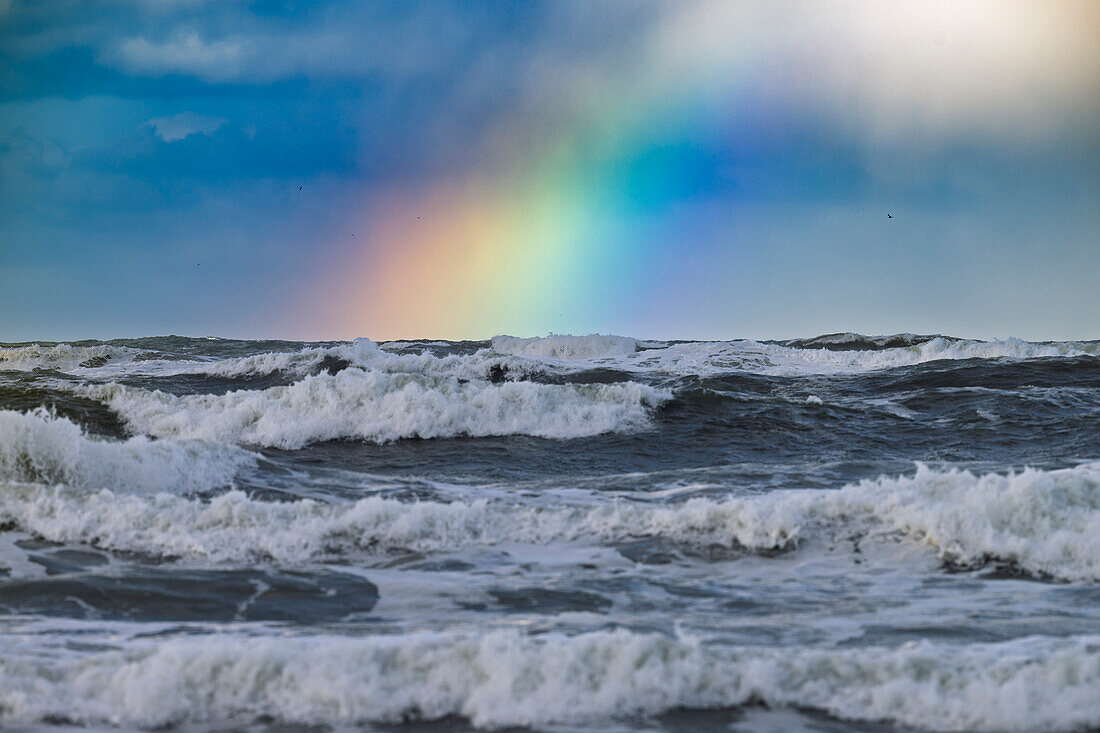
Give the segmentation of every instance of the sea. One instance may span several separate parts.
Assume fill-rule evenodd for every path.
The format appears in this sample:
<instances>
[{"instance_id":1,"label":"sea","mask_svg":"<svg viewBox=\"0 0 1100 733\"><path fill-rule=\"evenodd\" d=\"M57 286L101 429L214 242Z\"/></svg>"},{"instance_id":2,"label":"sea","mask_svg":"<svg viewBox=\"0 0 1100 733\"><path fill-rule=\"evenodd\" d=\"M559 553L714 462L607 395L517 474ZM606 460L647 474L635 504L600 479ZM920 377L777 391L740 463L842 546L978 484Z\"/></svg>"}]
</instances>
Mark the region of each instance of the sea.
<instances>
[{"instance_id":1,"label":"sea","mask_svg":"<svg viewBox=\"0 0 1100 733\"><path fill-rule=\"evenodd\" d=\"M483 730L623 733L641 731L1100 731L1100 342L976 341L943 336L833 334L787 341L651 341L615 336L496 337L490 341L300 342L177 337L0 344L0 726L6 730L363 731L442 733Z\"/></svg>"}]
</instances>

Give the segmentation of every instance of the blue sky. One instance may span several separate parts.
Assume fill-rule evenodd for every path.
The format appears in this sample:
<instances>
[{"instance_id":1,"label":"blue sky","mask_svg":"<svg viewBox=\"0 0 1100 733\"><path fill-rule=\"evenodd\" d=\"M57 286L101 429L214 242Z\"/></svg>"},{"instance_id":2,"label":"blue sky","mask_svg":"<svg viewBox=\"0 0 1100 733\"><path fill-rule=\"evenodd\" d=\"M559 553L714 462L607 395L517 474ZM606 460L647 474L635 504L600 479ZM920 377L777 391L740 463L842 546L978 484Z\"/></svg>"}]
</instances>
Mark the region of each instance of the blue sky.
<instances>
[{"instance_id":1,"label":"blue sky","mask_svg":"<svg viewBox=\"0 0 1100 733\"><path fill-rule=\"evenodd\" d=\"M657 147L656 158L624 157L631 180L688 170L683 184L632 185L631 209L658 220L676 211L676 230L661 228L664 259L691 263L678 278L644 280L645 292L566 319L532 321L531 329L615 331L646 337L791 337L838 330L941 332L975 337L1100 338L1100 52L1093 36L1100 17L1096 3L929 3L888 10L871 2L817 3L204 2L200 0L32 3L0 1L0 341L164 334L315 338L372 336L329 325L325 317L353 294L322 287L332 269L363 262L348 254L349 221L360 222L388 192L427 189L446 181L499 177L547 141L615 116L617 99L652 100L682 76L695 98L685 106L689 136ZM498 331L491 319L472 328L486 338ZM401 241L363 241L364 248L402 247Z\"/></svg>"}]
</instances>

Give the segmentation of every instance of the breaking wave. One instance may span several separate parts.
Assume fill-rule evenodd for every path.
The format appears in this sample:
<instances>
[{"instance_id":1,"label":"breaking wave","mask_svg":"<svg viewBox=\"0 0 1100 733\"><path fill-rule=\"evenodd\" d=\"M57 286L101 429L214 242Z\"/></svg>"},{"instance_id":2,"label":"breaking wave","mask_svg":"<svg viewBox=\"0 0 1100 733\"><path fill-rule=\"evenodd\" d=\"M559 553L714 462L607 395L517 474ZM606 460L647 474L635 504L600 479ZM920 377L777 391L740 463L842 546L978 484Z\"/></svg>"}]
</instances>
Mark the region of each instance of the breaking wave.
<instances>
[{"instance_id":1,"label":"breaking wave","mask_svg":"<svg viewBox=\"0 0 1100 733\"><path fill-rule=\"evenodd\" d=\"M357 439L380 443L406 438L432 438L462 436L523 435L550 438L579 438L607 432L640 430L650 426L650 411L672 397L669 392L637 383L578 385L551 385L528 382L493 383L349 368L333 374L325 373L309 376L291 385L253 391L241 390L221 395L174 395L114 384L78 388L79 393L105 403L137 431L157 437L190 438L244 443L289 449L324 440Z\"/></svg>"},{"instance_id":2,"label":"breaking wave","mask_svg":"<svg viewBox=\"0 0 1100 733\"><path fill-rule=\"evenodd\" d=\"M59 483L88 488L177 492L204 491L229 485L240 468L253 466L259 456L234 446L191 440L173 440L153 441L145 437L135 437L125 441L114 441L89 437L76 423L40 408L28 413L0 410L0 479L54 484Z\"/></svg>"},{"instance_id":3,"label":"breaking wave","mask_svg":"<svg viewBox=\"0 0 1100 733\"><path fill-rule=\"evenodd\" d=\"M301 349L219 358L159 354L117 345L76 346L68 344L41 346L36 344L0 349L0 370L26 371L42 367L65 371L86 370L95 375L142 374L161 376L200 374L228 378L280 373L295 377L352 367L391 373L416 373L434 377L484 380L507 373L511 379L543 373L565 374L596 365L626 371L705 376L731 372L789 375L847 373L908 366L939 360L986 359L1018 359L1100 356L1100 341L1031 342L1015 339L985 341L907 334L876 337L847 333L778 342L743 340L704 342L645 342L629 337L593 334L585 336L553 335L544 338L494 337L490 346L465 353L434 353L432 349L447 348L447 344L402 344L398 354L392 344L379 345L365 338L337 345L305 346Z\"/></svg>"},{"instance_id":4,"label":"breaking wave","mask_svg":"<svg viewBox=\"0 0 1100 733\"><path fill-rule=\"evenodd\" d=\"M703 342L643 342L633 338L600 335L576 336L553 335L547 338L521 338L498 336L492 340L492 352L536 360L547 357L556 361L548 367L560 370L569 368L560 360L579 360L625 371L658 372L680 375L710 376L732 372L746 372L782 376L847 373L908 366L939 360L988 359L1021 359L1090 356L1100 356L1100 341L1074 341L1036 343L1015 339L985 341L907 334L875 337L844 333L778 343L747 340Z\"/></svg>"},{"instance_id":5,"label":"breaking wave","mask_svg":"<svg viewBox=\"0 0 1100 733\"><path fill-rule=\"evenodd\" d=\"M265 353L213 362L193 362L189 364L167 363L158 366L159 374L198 373L213 376L232 378L263 374L284 373L300 377L323 371L333 373L349 367L395 374L408 373L443 378L451 377L468 380L483 380L489 377L494 367L522 371L522 364L517 360L502 359L483 349L473 354L436 356L426 343L420 352L395 354L367 339L356 339L355 341L334 346L307 347L297 351Z\"/></svg>"},{"instance_id":6,"label":"breaking wave","mask_svg":"<svg viewBox=\"0 0 1100 733\"><path fill-rule=\"evenodd\" d=\"M928 340L901 347L841 350L830 348L803 348L780 344L751 341L677 343L664 348L648 349L618 360L614 367L627 371L635 370L706 376L741 371L780 376L851 373L908 366L939 360L988 359L1024 359L1085 356L1100 356L1100 342L1068 342L1034 343L1013 339L989 341L974 341L935 337Z\"/></svg>"},{"instance_id":7,"label":"breaking wave","mask_svg":"<svg viewBox=\"0 0 1100 733\"><path fill-rule=\"evenodd\" d=\"M130 362L140 351L136 349L110 345L78 346L66 343L50 345L30 344L0 348L0 371L28 371L38 368L58 369L63 371L102 366L110 362Z\"/></svg>"},{"instance_id":8,"label":"breaking wave","mask_svg":"<svg viewBox=\"0 0 1100 733\"><path fill-rule=\"evenodd\" d=\"M958 341L962 339L933 335L921 335L909 333L901 333L882 336L871 336L850 332L841 332L806 338L792 339L782 342L783 345L800 348L823 348L837 350L872 350L913 346L938 338L944 338L951 341Z\"/></svg>"},{"instance_id":9,"label":"breaking wave","mask_svg":"<svg viewBox=\"0 0 1100 733\"><path fill-rule=\"evenodd\" d=\"M1100 463L1071 469L978 475L963 471L936 471L920 466L913 477L884 477L834 490L790 490L722 500L698 499L667 505L621 501L573 506L537 506L489 501L408 503L373 496L350 504L329 504L306 500L276 503L255 500L235 490L206 502L162 493L151 497L13 483L0 488L0 520L52 541L89 543L105 548L168 556L196 556L215 561L300 563L335 558L354 552L438 551L508 542L544 543L578 541L614 542L651 537L688 547L759 551L789 549L840 534L899 535L929 546L948 564L977 567L994 560L1028 573L1064 579L1100 579Z\"/></svg>"},{"instance_id":10,"label":"breaking wave","mask_svg":"<svg viewBox=\"0 0 1100 733\"><path fill-rule=\"evenodd\" d=\"M0 658L0 721L9 724L63 721L80 724L121 724L151 727L268 717L280 723L328 725L426 720L458 715L481 727L578 724L655 715L678 709L714 709L756 705L817 709L846 720L888 721L935 730L1072 730L1100 725L1100 637L1026 638L1002 643L959 646L921 642L900 647L820 650L707 645L692 637L674 638L619 630L572 636L526 636L506 630L481 634L431 633L353 638L324 636L250 638L219 636L148 642L129 650L38 657L7 654Z\"/></svg>"},{"instance_id":11,"label":"breaking wave","mask_svg":"<svg viewBox=\"0 0 1100 733\"><path fill-rule=\"evenodd\" d=\"M586 336L554 335L543 338L522 338L507 336L497 336L492 339L492 350L500 354L507 354L520 356L549 357L559 359L589 359L628 355L637 352L641 344L637 339L611 335L591 334Z\"/></svg>"}]
</instances>

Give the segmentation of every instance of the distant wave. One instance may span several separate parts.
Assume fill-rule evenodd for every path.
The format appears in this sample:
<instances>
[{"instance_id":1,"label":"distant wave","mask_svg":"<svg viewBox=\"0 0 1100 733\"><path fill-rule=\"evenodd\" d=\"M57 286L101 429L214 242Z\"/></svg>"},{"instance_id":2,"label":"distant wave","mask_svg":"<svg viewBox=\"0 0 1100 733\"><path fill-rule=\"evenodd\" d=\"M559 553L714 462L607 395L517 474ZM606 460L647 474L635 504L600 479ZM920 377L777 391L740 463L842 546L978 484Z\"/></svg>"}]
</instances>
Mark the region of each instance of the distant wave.
<instances>
[{"instance_id":1,"label":"distant wave","mask_svg":"<svg viewBox=\"0 0 1100 733\"><path fill-rule=\"evenodd\" d=\"M665 505L619 501L594 505L541 507L487 501L406 503L375 497L344 505L303 501L276 503L257 501L236 490L206 502L164 494L154 497L54 488L33 484L9 484L0 490L0 520L52 541L91 543L106 548L169 556L192 555L216 561L302 563L359 552L437 551L508 542L621 541L651 537L688 547L721 547L749 551L790 549L844 533L878 537L896 534L930 547L945 563L970 567L998 561L1026 573L1070 580L1100 578L1100 463L1070 469L977 475L963 471L935 471L921 465L913 477L884 477L834 490L785 490L758 496L719 500L699 499Z\"/></svg>"},{"instance_id":2,"label":"distant wave","mask_svg":"<svg viewBox=\"0 0 1100 733\"><path fill-rule=\"evenodd\" d=\"M492 339L492 350L498 353L524 356L547 357L562 359L588 359L630 355L638 351L640 344L638 340L626 337L609 335L592 334L587 336L553 335L543 338L520 338L509 336L497 336Z\"/></svg>"},{"instance_id":3,"label":"distant wave","mask_svg":"<svg viewBox=\"0 0 1100 733\"><path fill-rule=\"evenodd\" d=\"M921 335L909 333L902 333L883 336L871 336L849 332L822 335L809 338L790 339L779 343L783 345L798 348L822 348L834 350L876 350L909 347L937 339L944 339L948 341L963 341L961 339L939 335Z\"/></svg>"},{"instance_id":4,"label":"distant wave","mask_svg":"<svg viewBox=\"0 0 1100 733\"><path fill-rule=\"evenodd\" d=\"M1014 339L987 341L966 340L940 336L920 336L909 334L875 337L847 333L783 342L761 342L750 340L703 342L644 343L635 339L615 336L555 336L526 339L498 336L492 340L492 351L500 354L526 357L531 360L552 359L544 368L566 372L598 366L629 372L651 372L687 376L707 376L735 372L794 376L812 374L849 373L914 365L939 360L982 359L1020 359L1089 356L1100 356L1100 342L1059 342L1035 343Z\"/></svg>"},{"instance_id":5,"label":"distant wave","mask_svg":"<svg viewBox=\"0 0 1100 733\"><path fill-rule=\"evenodd\" d=\"M28 413L0 410L0 479L122 490L183 492L204 491L229 485L239 469L256 464L257 455L234 446L191 440L169 440L153 441L145 437L135 437L123 442L90 438L77 424L39 408Z\"/></svg>"},{"instance_id":6,"label":"distant wave","mask_svg":"<svg viewBox=\"0 0 1100 733\"><path fill-rule=\"evenodd\" d=\"M304 376L322 371L332 373L351 367L394 373L415 373L441 377L452 377L466 379L485 379L492 365L483 355L463 356L455 355L439 357L431 353L426 343L419 353L394 354L382 349L380 345L367 339L357 339L352 342L335 346L307 347L296 351L263 353L244 357L225 359L210 363L165 365L164 374L183 373L197 373L228 378L281 372L297 376Z\"/></svg>"},{"instance_id":7,"label":"distant wave","mask_svg":"<svg viewBox=\"0 0 1100 733\"><path fill-rule=\"evenodd\" d=\"M434 355L431 347L447 347L447 343L401 344L403 353L394 353L394 343L378 344L367 339L357 339L351 342L334 345L304 346L300 349L218 358L139 351L125 347L73 347L62 345L45 349L36 346L0 350L0 370L27 371L37 368L51 368L99 378L144 376L167 377L182 375L198 375L234 379L281 374L292 380L322 372L333 373L351 367L394 373L411 373L468 380L499 380L506 374L513 378L541 370L532 360L503 356L484 348L468 354Z\"/></svg>"},{"instance_id":8,"label":"distant wave","mask_svg":"<svg viewBox=\"0 0 1100 733\"><path fill-rule=\"evenodd\" d=\"M115 384L74 387L77 393L104 402L136 430L156 437L193 438L295 449L312 442L337 439L357 439L380 443L406 438L432 438L461 436L526 435L549 438L576 438L614 431L630 431L650 427L650 410L669 399L672 393L637 383L574 385L551 385L528 382L489 383L347 367L335 374L324 373L308 376L292 384L260 390L240 390L222 395L174 395Z\"/></svg>"},{"instance_id":9,"label":"distant wave","mask_svg":"<svg viewBox=\"0 0 1100 733\"><path fill-rule=\"evenodd\" d=\"M629 337L593 334L586 336L554 335L542 338L494 337L490 346L469 353L436 355L431 349L447 348L446 342L378 344L362 338L346 343L223 358L151 352L120 345L75 346L67 344L0 348L0 370L28 371L38 368L85 372L98 376L200 374L231 378L280 372L296 378L323 371L334 372L350 366L396 373L407 372L464 379L520 378L540 373L567 374L596 366L630 372L663 372L668 374L705 376L733 372L787 375L847 373L914 365L937 360L982 359L1018 359L1100 356L1100 341L1029 342L1016 339L981 341L909 334L874 336L845 333L779 342L744 340L706 342L645 342Z\"/></svg>"},{"instance_id":10,"label":"distant wave","mask_svg":"<svg viewBox=\"0 0 1100 733\"><path fill-rule=\"evenodd\" d=\"M66 371L82 368L99 367L111 362L128 362L142 352L137 349L108 345L79 346L65 343L50 345L30 344L0 348L0 371L28 371L38 368L56 369Z\"/></svg>"},{"instance_id":11,"label":"distant wave","mask_svg":"<svg viewBox=\"0 0 1100 733\"><path fill-rule=\"evenodd\" d=\"M812 649L710 646L690 637L675 638L619 630L572 636L529 636L510 631L384 635L355 638L323 636L249 638L220 636L142 642L127 650L24 656L9 651L0 660L0 721L8 725L41 723L120 724L152 728L273 717L276 723L341 726L367 722L395 723L460 716L481 727L578 724L655 715L679 709L735 708L746 704L817 709L846 720L887 720L924 729L997 731L1078 730L1100 725L1100 637L1028 638L999 643L963 645L915 643L896 648Z\"/></svg>"},{"instance_id":12,"label":"distant wave","mask_svg":"<svg viewBox=\"0 0 1100 733\"><path fill-rule=\"evenodd\" d=\"M1100 355L1100 342L1066 342L1039 344L1012 339L1000 341L969 341L935 337L930 340L903 347L880 348L872 350L835 350L823 348L805 348L754 341L676 343L662 349L648 349L618 360L614 367L627 371L634 370L708 376L730 372L748 372L771 375L841 374L907 366L940 360L1011 358L1015 359L1090 356Z\"/></svg>"}]
</instances>

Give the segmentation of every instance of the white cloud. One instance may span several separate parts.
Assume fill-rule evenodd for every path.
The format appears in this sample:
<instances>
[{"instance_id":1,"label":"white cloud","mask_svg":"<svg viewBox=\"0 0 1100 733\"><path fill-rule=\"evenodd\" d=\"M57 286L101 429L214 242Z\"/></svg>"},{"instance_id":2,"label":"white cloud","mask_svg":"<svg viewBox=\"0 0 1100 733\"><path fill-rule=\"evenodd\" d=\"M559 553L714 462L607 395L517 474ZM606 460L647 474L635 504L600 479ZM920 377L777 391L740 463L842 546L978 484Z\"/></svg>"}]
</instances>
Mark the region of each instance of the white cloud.
<instances>
[{"instance_id":1,"label":"white cloud","mask_svg":"<svg viewBox=\"0 0 1100 733\"><path fill-rule=\"evenodd\" d=\"M651 68L663 69L668 79L704 79L705 84L769 83L776 95L830 109L838 120L849 120L871 138L909 140L967 131L1010 135L1057 133L1073 120L1095 120L1100 88L1100 56L1093 32L1100 19L1100 6L1088 0L1062 0L1040 3L1023 0L926 0L920 3L893 3L870 0L840 0L835 2L799 4L711 2L687 6L674 21L656 26L649 57Z\"/></svg>"},{"instance_id":2,"label":"white cloud","mask_svg":"<svg viewBox=\"0 0 1100 733\"><path fill-rule=\"evenodd\" d=\"M663 5L638 34L608 45L611 53L555 54L546 40L517 61L505 58L490 76L505 80L509 64L520 74L522 92L513 115L493 131L482 157L505 151L486 168L496 169L539 140L583 130L613 137L685 113L716 128L753 105L756 118L778 111L777 124L796 118L815 126L822 138L842 139L859 147L862 162L878 179L917 184L944 178L944 161L956 145L978 145L1016 157L1023 151L1032 156L1064 150L1067 140L1093 139L1100 114L1100 48L1091 32L1100 20L1100 4L1091 0L1052 0L1040 4L1026 0L925 0L917 4L862 0L798 3L775 0L711 1ZM964 187L979 185L982 174L971 169ZM495 88L478 75L490 96Z\"/></svg>"},{"instance_id":3,"label":"white cloud","mask_svg":"<svg viewBox=\"0 0 1100 733\"><path fill-rule=\"evenodd\" d=\"M160 41L156 35L134 35L102 47L100 61L131 73L146 75L185 74L216 82L255 83L305 75L401 78L448 68L449 61L475 29L459 11L442 4L431 3L412 6L408 11L392 16L372 14L370 4L362 3L347 9L325 11L319 22L293 27L263 22L246 15L239 17L230 34L215 35L192 26L180 26Z\"/></svg>"},{"instance_id":4,"label":"white cloud","mask_svg":"<svg viewBox=\"0 0 1100 733\"><path fill-rule=\"evenodd\" d=\"M130 70L158 75L169 73L180 73L201 76L216 80L227 80L236 77L240 72L242 61L248 54L244 40L222 40L207 42L194 33L182 33L169 40L159 44L142 37L130 38L121 42L118 47L118 57L122 65Z\"/></svg>"},{"instance_id":5,"label":"white cloud","mask_svg":"<svg viewBox=\"0 0 1100 733\"><path fill-rule=\"evenodd\" d=\"M201 116L190 112L183 112L178 114L149 120L147 124L153 128L155 134L166 142L174 142L195 134L210 135L228 121L222 118Z\"/></svg>"}]
</instances>

